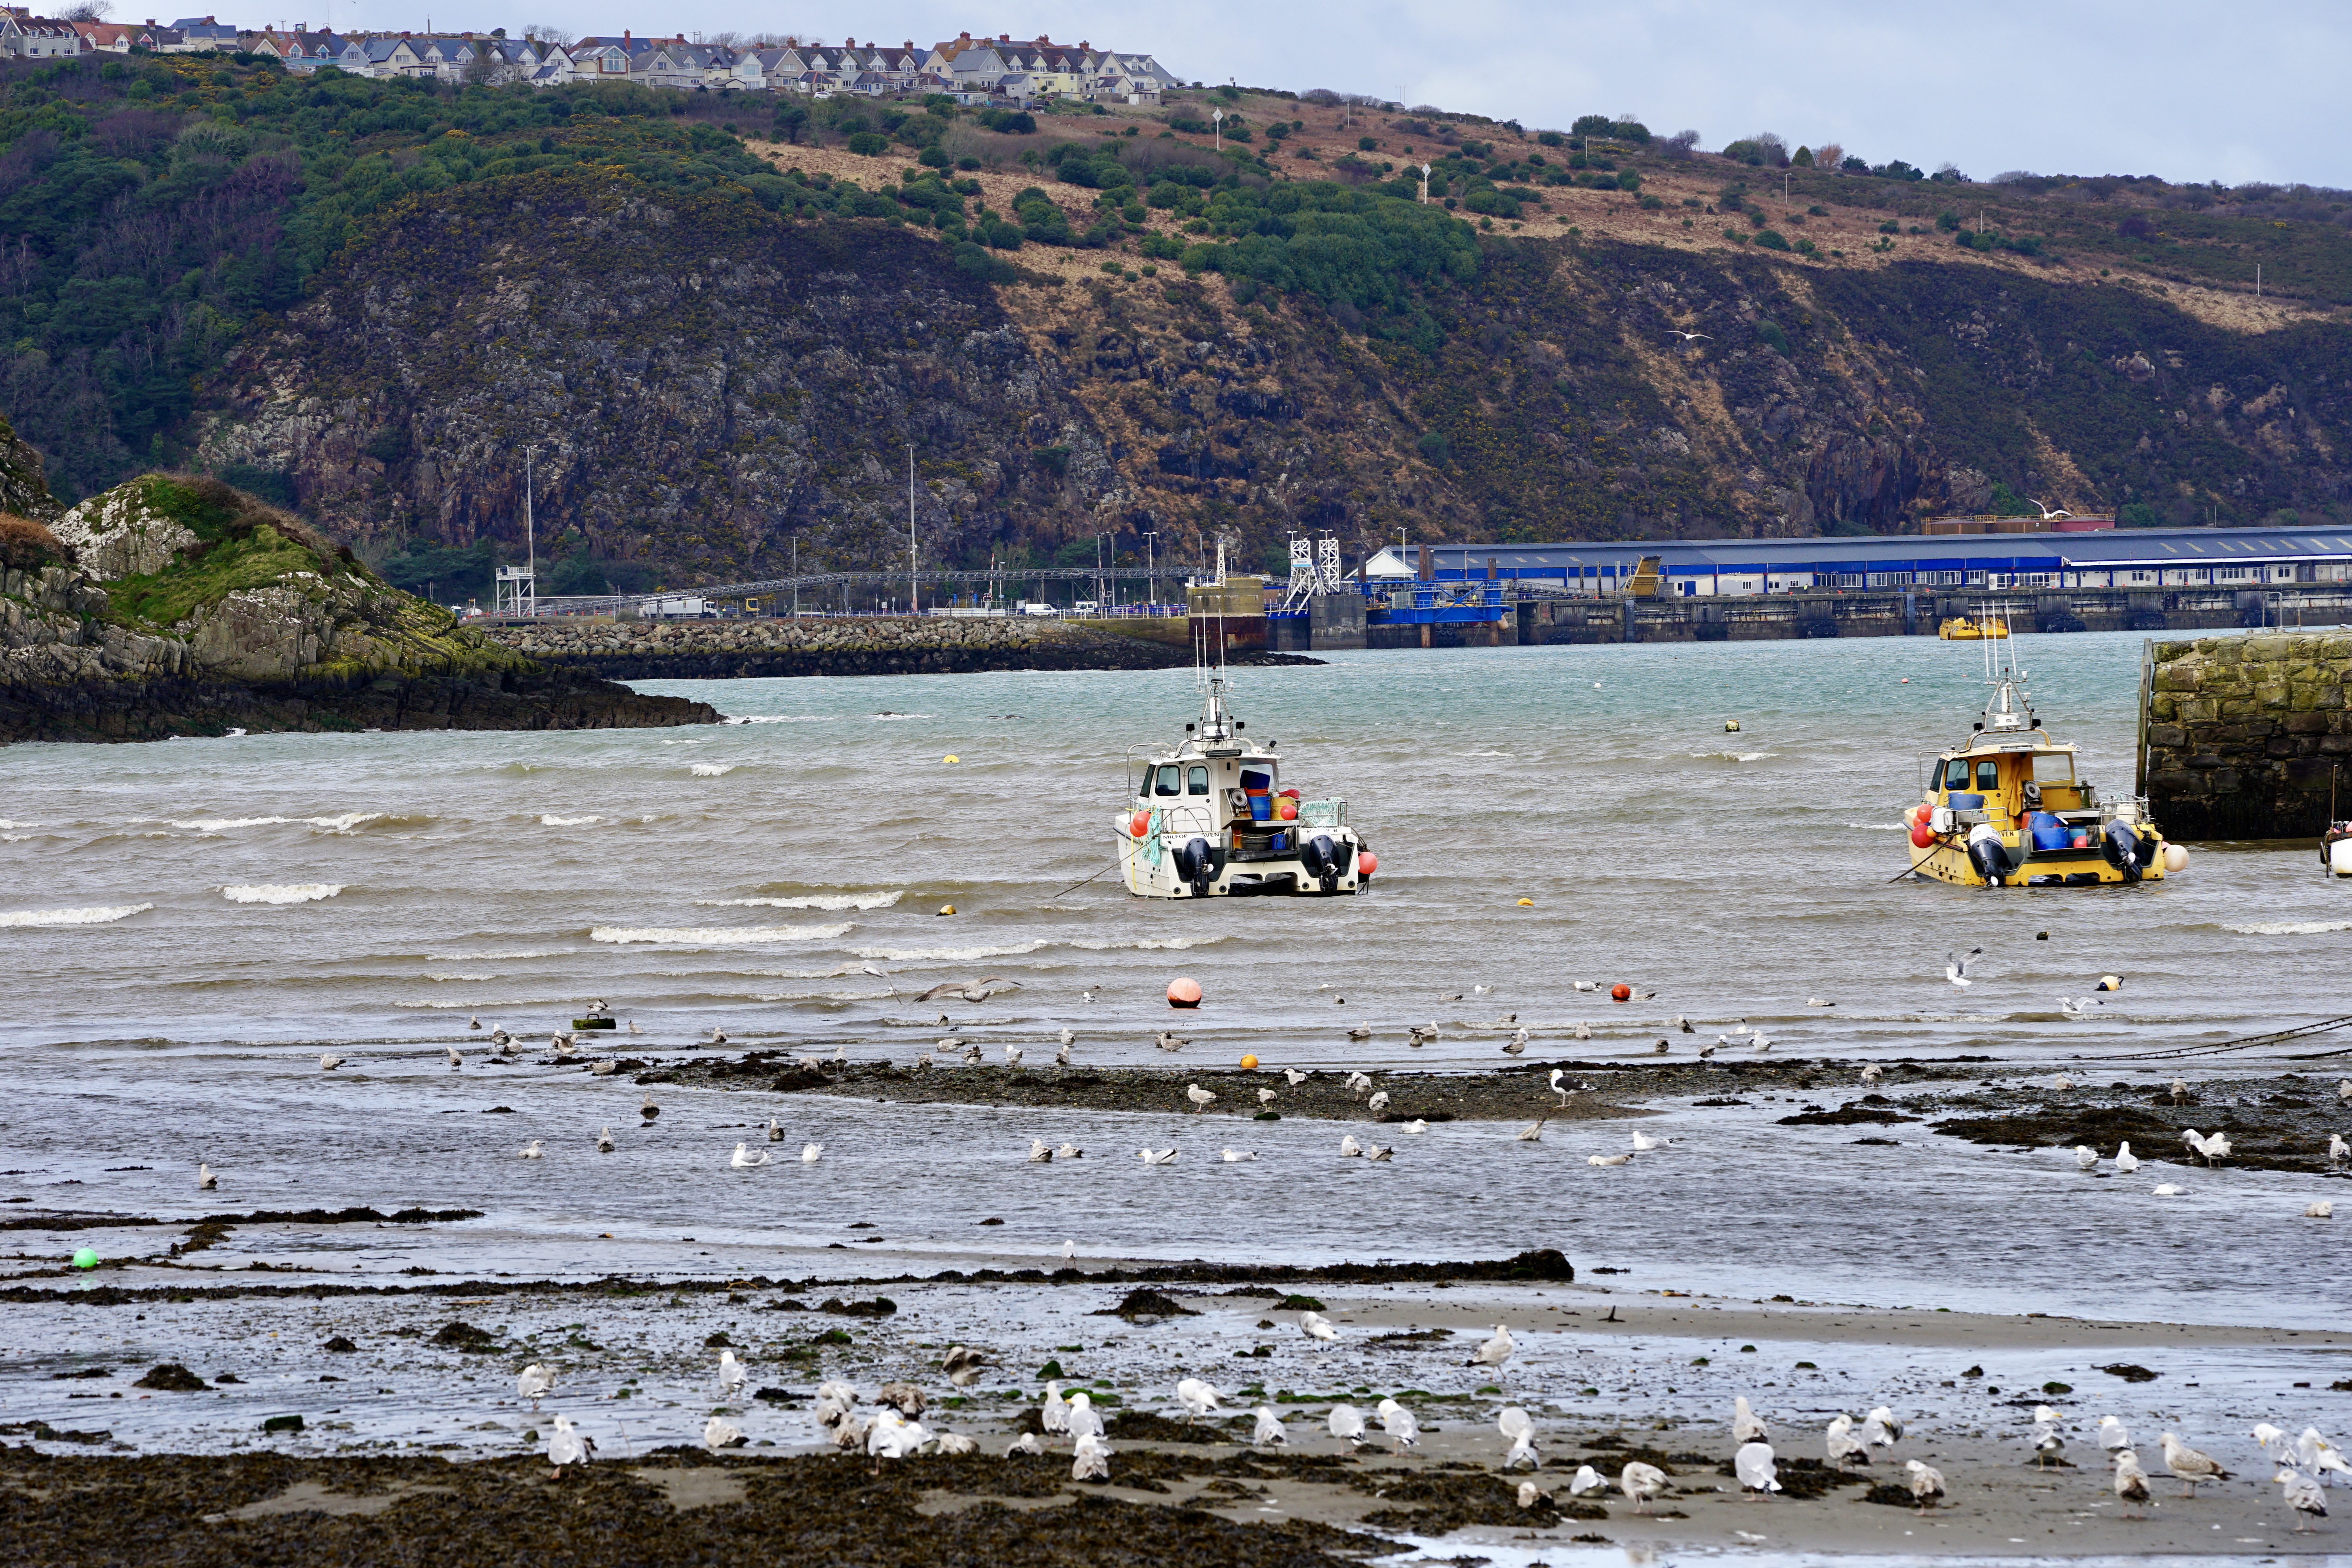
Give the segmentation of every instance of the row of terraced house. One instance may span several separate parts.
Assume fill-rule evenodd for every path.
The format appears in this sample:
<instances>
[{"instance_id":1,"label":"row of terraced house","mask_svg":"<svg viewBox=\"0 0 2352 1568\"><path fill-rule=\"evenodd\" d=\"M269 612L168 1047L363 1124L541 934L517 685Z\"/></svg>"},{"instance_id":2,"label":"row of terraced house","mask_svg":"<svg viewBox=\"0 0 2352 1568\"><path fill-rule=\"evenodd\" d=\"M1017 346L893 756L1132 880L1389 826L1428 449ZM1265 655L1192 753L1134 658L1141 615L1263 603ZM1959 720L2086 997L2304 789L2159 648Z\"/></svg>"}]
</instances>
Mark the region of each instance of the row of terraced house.
<instances>
[{"instance_id":1,"label":"row of terraced house","mask_svg":"<svg viewBox=\"0 0 2352 1568\"><path fill-rule=\"evenodd\" d=\"M941 93L966 102L1026 102L1055 98L1155 104L1176 82L1149 53L1033 40L978 37L967 32L932 46L803 42L792 38L762 47L624 34L563 42L539 37L508 37L503 28L484 34L344 34L294 26L246 30L204 16L138 25L40 18L26 8L0 6L0 57L48 58L94 53L232 51L277 59L289 71L305 74L330 66L352 75L557 87L578 81L623 80L669 89L793 92L814 97Z\"/></svg>"}]
</instances>

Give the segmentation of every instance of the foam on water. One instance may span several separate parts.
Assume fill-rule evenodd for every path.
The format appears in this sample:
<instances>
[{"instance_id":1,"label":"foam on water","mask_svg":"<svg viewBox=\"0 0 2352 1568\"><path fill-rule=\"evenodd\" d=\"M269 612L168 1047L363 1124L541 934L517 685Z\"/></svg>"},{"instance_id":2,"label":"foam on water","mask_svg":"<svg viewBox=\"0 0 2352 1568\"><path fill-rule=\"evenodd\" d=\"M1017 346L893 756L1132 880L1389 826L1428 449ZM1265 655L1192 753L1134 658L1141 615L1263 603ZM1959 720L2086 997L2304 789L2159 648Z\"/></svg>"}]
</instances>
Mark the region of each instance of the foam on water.
<instances>
[{"instance_id":1,"label":"foam on water","mask_svg":"<svg viewBox=\"0 0 2352 1568\"><path fill-rule=\"evenodd\" d=\"M342 884L314 883L288 885L257 884L224 886L221 890L225 898L236 903L283 905L316 901L333 898L345 889Z\"/></svg>"},{"instance_id":2,"label":"foam on water","mask_svg":"<svg viewBox=\"0 0 2352 1568\"><path fill-rule=\"evenodd\" d=\"M694 777L719 777L735 770L736 764L698 763L691 764L690 773Z\"/></svg>"},{"instance_id":3,"label":"foam on water","mask_svg":"<svg viewBox=\"0 0 2352 1568\"><path fill-rule=\"evenodd\" d=\"M832 940L854 929L847 923L834 925L725 928L649 928L594 927L588 933L596 942L613 943L654 943L710 947L742 946L785 942Z\"/></svg>"},{"instance_id":4,"label":"foam on water","mask_svg":"<svg viewBox=\"0 0 2352 1568\"><path fill-rule=\"evenodd\" d=\"M1019 943L997 945L980 945L960 948L905 949L879 948L856 949L857 957L886 962L916 963L942 963L969 962L985 958L1026 955L1055 944L1043 939Z\"/></svg>"},{"instance_id":5,"label":"foam on water","mask_svg":"<svg viewBox=\"0 0 2352 1568\"><path fill-rule=\"evenodd\" d=\"M565 816L555 815L541 815L539 818L540 825L548 826L563 827L593 825L604 820L599 816L591 815L573 816Z\"/></svg>"},{"instance_id":6,"label":"foam on water","mask_svg":"<svg viewBox=\"0 0 2352 1568\"><path fill-rule=\"evenodd\" d=\"M2352 931L2352 921L2284 921L2225 924L2221 929L2234 932L2252 935L2299 935L2320 934Z\"/></svg>"},{"instance_id":7,"label":"foam on water","mask_svg":"<svg viewBox=\"0 0 2352 1568\"><path fill-rule=\"evenodd\" d=\"M51 927L110 923L155 908L152 902L131 905L39 910L0 912L0 927Z\"/></svg>"}]
</instances>

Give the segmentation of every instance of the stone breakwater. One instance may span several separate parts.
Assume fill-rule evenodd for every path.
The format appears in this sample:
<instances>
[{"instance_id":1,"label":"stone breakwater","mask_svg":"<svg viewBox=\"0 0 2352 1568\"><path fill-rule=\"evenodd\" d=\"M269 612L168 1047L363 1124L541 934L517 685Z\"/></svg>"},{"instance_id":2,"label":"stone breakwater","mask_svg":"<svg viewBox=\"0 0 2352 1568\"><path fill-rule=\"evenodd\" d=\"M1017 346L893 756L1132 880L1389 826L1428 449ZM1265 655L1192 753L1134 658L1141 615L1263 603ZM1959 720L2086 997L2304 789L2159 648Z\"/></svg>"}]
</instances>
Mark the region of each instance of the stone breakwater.
<instances>
[{"instance_id":1,"label":"stone breakwater","mask_svg":"<svg viewBox=\"0 0 2352 1568\"><path fill-rule=\"evenodd\" d=\"M1024 618L899 617L712 619L652 623L562 619L484 627L484 635L530 658L558 666L586 667L609 679L718 679L785 676L958 673L1014 669L1150 669L1188 666L1192 656L1182 637L1166 643L1125 636L1090 625ZM1265 655L1265 662L1320 662Z\"/></svg>"},{"instance_id":2,"label":"stone breakwater","mask_svg":"<svg viewBox=\"0 0 2352 1568\"><path fill-rule=\"evenodd\" d=\"M2270 634L2156 643L2143 688L2141 776L2156 821L2169 837L2182 839L2260 839L2319 836L2328 825L2332 792L2343 812L2352 813L2352 788L2331 791L2336 782L2352 786L2352 706L2347 708L2346 681L2352 673L2352 637Z\"/></svg>"}]
</instances>

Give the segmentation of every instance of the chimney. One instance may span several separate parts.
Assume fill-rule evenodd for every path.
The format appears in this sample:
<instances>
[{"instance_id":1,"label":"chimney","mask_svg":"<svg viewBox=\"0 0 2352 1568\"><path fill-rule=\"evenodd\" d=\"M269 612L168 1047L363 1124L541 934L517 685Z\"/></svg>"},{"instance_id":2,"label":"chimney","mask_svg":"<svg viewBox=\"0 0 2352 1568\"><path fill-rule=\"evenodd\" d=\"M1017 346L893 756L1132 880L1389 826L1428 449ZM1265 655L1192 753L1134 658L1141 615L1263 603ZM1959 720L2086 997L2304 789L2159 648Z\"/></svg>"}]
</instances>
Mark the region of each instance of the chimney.
<instances>
[{"instance_id":1,"label":"chimney","mask_svg":"<svg viewBox=\"0 0 2352 1568\"><path fill-rule=\"evenodd\" d=\"M966 42L970 42L971 36L967 29L960 33L959 37L960 41Z\"/></svg>"},{"instance_id":2,"label":"chimney","mask_svg":"<svg viewBox=\"0 0 2352 1568\"><path fill-rule=\"evenodd\" d=\"M1010 43L1009 34L1000 34L998 41L1001 43Z\"/></svg>"}]
</instances>

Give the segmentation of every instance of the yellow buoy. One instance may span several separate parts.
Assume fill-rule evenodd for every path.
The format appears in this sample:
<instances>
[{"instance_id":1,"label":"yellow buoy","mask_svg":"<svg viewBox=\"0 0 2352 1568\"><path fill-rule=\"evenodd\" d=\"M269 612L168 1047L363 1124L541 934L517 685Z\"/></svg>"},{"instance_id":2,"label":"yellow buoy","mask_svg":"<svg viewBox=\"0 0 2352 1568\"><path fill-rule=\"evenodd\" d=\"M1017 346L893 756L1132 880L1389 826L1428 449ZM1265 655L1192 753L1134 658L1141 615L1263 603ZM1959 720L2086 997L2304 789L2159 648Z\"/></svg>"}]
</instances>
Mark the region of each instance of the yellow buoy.
<instances>
[{"instance_id":1,"label":"yellow buoy","mask_svg":"<svg viewBox=\"0 0 2352 1568\"><path fill-rule=\"evenodd\" d=\"M953 916L957 911L952 903L943 904L938 911L939 916Z\"/></svg>"},{"instance_id":2,"label":"yellow buoy","mask_svg":"<svg viewBox=\"0 0 2352 1568\"><path fill-rule=\"evenodd\" d=\"M1528 898L1521 898L1517 900L1517 907L1534 907L1534 901Z\"/></svg>"},{"instance_id":3,"label":"yellow buoy","mask_svg":"<svg viewBox=\"0 0 2352 1568\"><path fill-rule=\"evenodd\" d=\"M1736 720L1727 720L1725 723L1726 732L1739 732L1741 729L1739 721Z\"/></svg>"},{"instance_id":4,"label":"yellow buoy","mask_svg":"<svg viewBox=\"0 0 2352 1568\"><path fill-rule=\"evenodd\" d=\"M1244 1070L1255 1069L1259 1066L1258 1059L1254 1054L1247 1054L1241 1058L1239 1065Z\"/></svg>"},{"instance_id":5,"label":"yellow buoy","mask_svg":"<svg viewBox=\"0 0 2352 1568\"><path fill-rule=\"evenodd\" d=\"M960 763L960 757L955 754L949 754L943 757L943 763L951 764Z\"/></svg>"}]
</instances>

